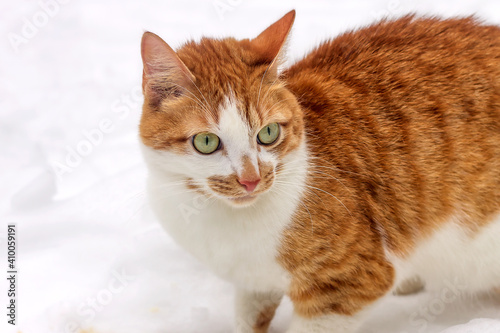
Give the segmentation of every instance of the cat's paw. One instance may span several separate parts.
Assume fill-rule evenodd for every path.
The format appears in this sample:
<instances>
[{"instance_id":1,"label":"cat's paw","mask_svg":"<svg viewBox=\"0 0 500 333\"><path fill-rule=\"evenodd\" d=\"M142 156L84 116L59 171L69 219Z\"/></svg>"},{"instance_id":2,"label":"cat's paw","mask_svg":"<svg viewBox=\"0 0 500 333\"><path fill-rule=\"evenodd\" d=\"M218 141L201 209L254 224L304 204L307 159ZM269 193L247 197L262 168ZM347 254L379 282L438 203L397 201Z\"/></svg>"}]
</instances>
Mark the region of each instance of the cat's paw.
<instances>
[{"instance_id":1,"label":"cat's paw","mask_svg":"<svg viewBox=\"0 0 500 333\"><path fill-rule=\"evenodd\" d=\"M405 280L397 286L393 293L396 295L407 295L417 293L424 289L425 284L419 276L415 276L413 277Z\"/></svg>"},{"instance_id":2,"label":"cat's paw","mask_svg":"<svg viewBox=\"0 0 500 333\"><path fill-rule=\"evenodd\" d=\"M324 315L316 317L307 318L294 314L290 328L287 331L287 333L354 333L362 322L362 314L350 316L335 314Z\"/></svg>"}]
</instances>

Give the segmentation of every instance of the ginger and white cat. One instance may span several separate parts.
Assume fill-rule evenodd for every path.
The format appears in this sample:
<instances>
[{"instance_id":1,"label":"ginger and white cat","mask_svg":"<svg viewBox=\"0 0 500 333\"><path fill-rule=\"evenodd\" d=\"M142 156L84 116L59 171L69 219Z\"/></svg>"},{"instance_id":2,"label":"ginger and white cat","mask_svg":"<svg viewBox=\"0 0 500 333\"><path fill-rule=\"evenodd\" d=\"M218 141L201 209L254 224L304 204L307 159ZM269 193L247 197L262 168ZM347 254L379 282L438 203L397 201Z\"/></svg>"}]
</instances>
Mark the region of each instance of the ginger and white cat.
<instances>
[{"instance_id":1,"label":"ginger and white cat","mask_svg":"<svg viewBox=\"0 0 500 333\"><path fill-rule=\"evenodd\" d=\"M349 32L324 43L282 73L277 70L296 14L291 11L255 38L242 40L202 38L199 42L189 42L174 52L159 36L146 31L142 40L144 106L140 127L144 156L150 171L148 186L151 205L162 225L178 243L222 277L236 285L236 332L266 332L283 295L291 297L295 311L288 333L355 332L372 307L404 281L417 275L431 288L451 282L466 286L471 292L492 290L500 285L500 28L484 25L471 18L442 20L409 16L393 21L384 21L357 31Z\"/></svg>"}]
</instances>

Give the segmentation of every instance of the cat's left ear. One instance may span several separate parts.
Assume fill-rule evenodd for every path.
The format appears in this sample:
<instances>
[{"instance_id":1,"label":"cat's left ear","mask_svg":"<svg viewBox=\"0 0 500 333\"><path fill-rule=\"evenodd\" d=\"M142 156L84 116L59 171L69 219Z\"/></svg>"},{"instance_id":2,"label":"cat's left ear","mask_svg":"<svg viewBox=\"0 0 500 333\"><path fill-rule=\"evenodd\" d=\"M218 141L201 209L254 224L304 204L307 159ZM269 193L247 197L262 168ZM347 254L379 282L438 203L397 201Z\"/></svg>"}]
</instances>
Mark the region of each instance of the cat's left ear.
<instances>
[{"instance_id":1,"label":"cat's left ear","mask_svg":"<svg viewBox=\"0 0 500 333\"><path fill-rule=\"evenodd\" d=\"M295 19L295 9L285 14L285 15L266 29L254 39L250 40L251 47L261 56L263 61L271 63L268 72L276 74L279 66L283 60L286 47L287 39L289 35Z\"/></svg>"}]
</instances>

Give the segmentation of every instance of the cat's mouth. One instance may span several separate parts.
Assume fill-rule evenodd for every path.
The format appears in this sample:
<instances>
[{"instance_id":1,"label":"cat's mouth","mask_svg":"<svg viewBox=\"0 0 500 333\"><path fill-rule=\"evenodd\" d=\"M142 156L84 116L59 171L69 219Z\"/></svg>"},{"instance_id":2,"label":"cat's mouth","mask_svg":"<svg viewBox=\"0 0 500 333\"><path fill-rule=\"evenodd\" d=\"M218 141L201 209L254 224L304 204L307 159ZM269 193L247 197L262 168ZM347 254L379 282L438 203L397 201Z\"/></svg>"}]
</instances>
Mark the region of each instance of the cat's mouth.
<instances>
[{"instance_id":1,"label":"cat's mouth","mask_svg":"<svg viewBox=\"0 0 500 333\"><path fill-rule=\"evenodd\" d=\"M222 193L214 191L219 198L223 201L230 206L237 208L241 208L248 207L255 204L264 193L268 192L270 186L268 187L264 188L261 188L257 191L249 193L243 194L245 193Z\"/></svg>"},{"instance_id":2,"label":"cat's mouth","mask_svg":"<svg viewBox=\"0 0 500 333\"><path fill-rule=\"evenodd\" d=\"M228 198L231 203L236 205L239 206L246 206L251 204L256 201L256 200L258 196L257 194L248 194L248 195L236 197L230 197Z\"/></svg>"}]
</instances>

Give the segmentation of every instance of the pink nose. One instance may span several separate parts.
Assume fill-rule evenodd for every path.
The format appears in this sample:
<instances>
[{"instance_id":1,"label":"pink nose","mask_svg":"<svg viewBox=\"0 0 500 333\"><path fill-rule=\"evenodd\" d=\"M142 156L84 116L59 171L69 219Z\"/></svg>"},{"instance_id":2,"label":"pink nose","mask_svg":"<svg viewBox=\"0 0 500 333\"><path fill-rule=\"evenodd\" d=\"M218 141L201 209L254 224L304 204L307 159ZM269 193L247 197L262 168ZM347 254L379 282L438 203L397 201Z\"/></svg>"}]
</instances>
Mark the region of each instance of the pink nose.
<instances>
[{"instance_id":1,"label":"pink nose","mask_svg":"<svg viewBox=\"0 0 500 333\"><path fill-rule=\"evenodd\" d=\"M238 182L243 185L246 189L247 192L252 192L257 186L260 181L260 178L256 179L249 180L245 179L239 179Z\"/></svg>"}]
</instances>

